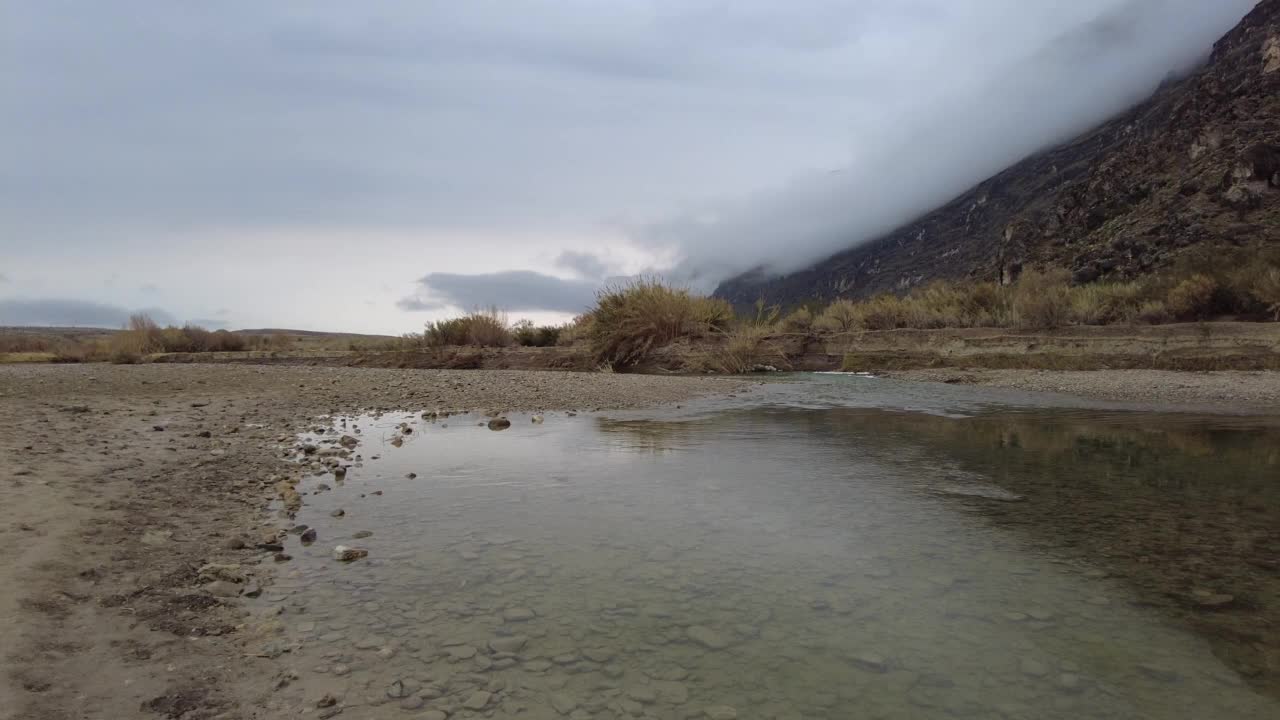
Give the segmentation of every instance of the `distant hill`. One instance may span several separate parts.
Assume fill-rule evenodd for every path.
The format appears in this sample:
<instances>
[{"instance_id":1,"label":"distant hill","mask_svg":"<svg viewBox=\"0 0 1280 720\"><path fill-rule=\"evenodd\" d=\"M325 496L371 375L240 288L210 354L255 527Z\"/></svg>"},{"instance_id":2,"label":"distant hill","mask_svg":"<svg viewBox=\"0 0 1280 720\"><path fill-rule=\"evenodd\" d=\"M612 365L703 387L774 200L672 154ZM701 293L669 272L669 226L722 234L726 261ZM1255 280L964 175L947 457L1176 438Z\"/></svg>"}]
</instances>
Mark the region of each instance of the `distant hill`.
<instances>
[{"instance_id":1,"label":"distant hill","mask_svg":"<svg viewBox=\"0 0 1280 720\"><path fill-rule=\"evenodd\" d=\"M324 337L346 339L365 339L382 340L391 339L396 336L372 334L314 331L274 328L259 328L255 329L243 329L231 331L237 334L251 336L286 335L304 337Z\"/></svg>"},{"instance_id":2,"label":"distant hill","mask_svg":"<svg viewBox=\"0 0 1280 720\"><path fill-rule=\"evenodd\" d=\"M757 270L723 282L714 293L742 308L759 299L789 305L902 291L935 279L1009 280L1027 265L1067 268L1076 282L1135 277L1167 267L1189 252L1210 253L1219 248L1280 246L1280 0L1263 0L1243 21L1216 44L1207 62L1189 77L1164 84L1149 100L1077 139L1030 157L982 182L945 205L879 239L850 248L804 270L780 276Z\"/></svg>"}]
</instances>

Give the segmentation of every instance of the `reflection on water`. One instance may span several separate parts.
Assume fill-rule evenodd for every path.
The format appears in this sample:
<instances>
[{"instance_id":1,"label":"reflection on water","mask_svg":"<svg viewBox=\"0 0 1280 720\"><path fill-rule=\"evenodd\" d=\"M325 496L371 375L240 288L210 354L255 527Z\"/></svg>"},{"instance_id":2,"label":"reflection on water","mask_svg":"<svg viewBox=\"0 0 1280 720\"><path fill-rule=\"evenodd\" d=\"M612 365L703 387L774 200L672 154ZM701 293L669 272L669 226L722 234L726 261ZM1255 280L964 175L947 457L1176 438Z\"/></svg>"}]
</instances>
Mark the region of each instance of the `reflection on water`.
<instances>
[{"instance_id":1,"label":"reflection on water","mask_svg":"<svg viewBox=\"0 0 1280 720\"><path fill-rule=\"evenodd\" d=\"M333 431L307 439L330 448L343 433L360 434L345 481L313 475L299 489L315 491L295 520L318 529L318 543L293 549L292 571L266 591L261 607L277 610L299 677L281 696L322 716L342 708L344 717L652 718L1279 718L1280 576L1280 432L1258 421L1023 408L926 413L850 407L794 407L774 394L764 402L681 416L570 417L551 413L543 425L515 415L512 429L494 433L467 417L431 422L406 414L337 420ZM330 556L335 544L365 546L370 558L345 565ZM326 692L338 703L316 709Z\"/></svg>"}]
</instances>

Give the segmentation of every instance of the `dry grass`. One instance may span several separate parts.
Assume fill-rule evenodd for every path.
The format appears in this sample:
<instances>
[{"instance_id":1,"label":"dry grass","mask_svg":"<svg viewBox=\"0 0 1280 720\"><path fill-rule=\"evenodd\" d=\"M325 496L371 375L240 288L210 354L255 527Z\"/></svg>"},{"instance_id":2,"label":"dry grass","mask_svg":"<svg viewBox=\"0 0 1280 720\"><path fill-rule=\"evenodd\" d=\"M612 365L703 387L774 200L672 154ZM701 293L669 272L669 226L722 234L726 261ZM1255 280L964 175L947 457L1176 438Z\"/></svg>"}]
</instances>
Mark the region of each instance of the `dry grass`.
<instances>
[{"instance_id":1,"label":"dry grass","mask_svg":"<svg viewBox=\"0 0 1280 720\"><path fill-rule=\"evenodd\" d=\"M723 373L738 374L753 372L765 367L782 368L788 365L786 357L769 342L775 333L772 326L749 323L743 323L723 333L723 344L711 351L707 359L708 369Z\"/></svg>"},{"instance_id":2,"label":"dry grass","mask_svg":"<svg viewBox=\"0 0 1280 720\"><path fill-rule=\"evenodd\" d=\"M506 314L495 307L475 310L464 316L428 323L422 336L422 344L428 347L437 348L456 346L502 347L511 345L515 340L508 324Z\"/></svg>"},{"instance_id":3,"label":"dry grass","mask_svg":"<svg viewBox=\"0 0 1280 720\"><path fill-rule=\"evenodd\" d=\"M641 361L653 350L679 339L704 337L714 332L727 330L734 318L731 306L725 301L696 295L687 289L671 287L656 278L641 278L625 284L602 289L597 296L597 304L592 311L588 335L596 362L616 368L631 366Z\"/></svg>"},{"instance_id":4,"label":"dry grass","mask_svg":"<svg viewBox=\"0 0 1280 720\"><path fill-rule=\"evenodd\" d=\"M861 301L838 299L821 312L813 322L814 331L831 334L870 330L996 327L1043 329L1074 325L1155 324L1204 320L1223 317L1263 320L1280 320L1280 255L1273 259L1237 260L1238 266L1205 263L1206 272L1173 271L1133 281L1072 286L1066 271L1028 269L1010 288L991 283L936 282L915 289L903 296L885 294Z\"/></svg>"},{"instance_id":5,"label":"dry grass","mask_svg":"<svg viewBox=\"0 0 1280 720\"><path fill-rule=\"evenodd\" d=\"M1280 321L1280 268L1270 268L1263 272L1258 274L1249 288L1249 292L1259 303L1265 307L1275 321Z\"/></svg>"},{"instance_id":6,"label":"dry grass","mask_svg":"<svg viewBox=\"0 0 1280 720\"><path fill-rule=\"evenodd\" d=\"M1063 271L1046 271L1026 270L1013 288L1011 307L1013 325L1020 328L1034 329L1051 328L1067 324L1071 318L1072 300L1067 273Z\"/></svg>"}]
</instances>

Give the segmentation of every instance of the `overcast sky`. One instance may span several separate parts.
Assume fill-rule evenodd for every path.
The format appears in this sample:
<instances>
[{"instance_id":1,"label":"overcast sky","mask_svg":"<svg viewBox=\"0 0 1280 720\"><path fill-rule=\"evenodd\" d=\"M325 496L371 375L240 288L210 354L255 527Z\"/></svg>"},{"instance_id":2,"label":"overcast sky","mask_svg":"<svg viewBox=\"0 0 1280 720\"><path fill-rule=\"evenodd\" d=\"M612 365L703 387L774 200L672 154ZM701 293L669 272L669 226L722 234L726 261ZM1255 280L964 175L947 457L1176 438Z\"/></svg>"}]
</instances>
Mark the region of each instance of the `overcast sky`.
<instances>
[{"instance_id":1,"label":"overcast sky","mask_svg":"<svg viewBox=\"0 0 1280 720\"><path fill-rule=\"evenodd\" d=\"M1195 62L1254 5L1252 0L869 0L779 2L758 0L502 0L363 2L308 0L173 2L166 0L0 1L0 323L115 324L128 309L151 308L163 318L232 327L282 327L399 333L461 308L494 303L519 316L549 321L579 311L607 278L654 270L704 286L758 264L789 270L893 228L1036 149L1085 129L1145 96L1168 74Z\"/></svg>"}]
</instances>

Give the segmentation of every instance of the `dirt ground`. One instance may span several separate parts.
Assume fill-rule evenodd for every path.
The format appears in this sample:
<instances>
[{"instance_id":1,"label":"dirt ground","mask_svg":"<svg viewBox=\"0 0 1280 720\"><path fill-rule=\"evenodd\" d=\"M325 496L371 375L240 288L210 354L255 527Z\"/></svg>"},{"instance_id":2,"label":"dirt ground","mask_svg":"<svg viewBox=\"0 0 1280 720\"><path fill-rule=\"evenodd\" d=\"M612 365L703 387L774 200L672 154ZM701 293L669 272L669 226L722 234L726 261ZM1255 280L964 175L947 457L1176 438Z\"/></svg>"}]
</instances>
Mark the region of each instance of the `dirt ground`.
<instances>
[{"instance_id":1,"label":"dirt ground","mask_svg":"<svg viewBox=\"0 0 1280 720\"><path fill-rule=\"evenodd\" d=\"M365 409L518 410L585 410L676 403L693 396L741 388L733 379L506 371L393 370L290 366L200 365L0 365L0 608L0 719L31 720L155 718L270 718L285 714L271 702L272 690L291 679L262 649L273 628L243 611L234 596L252 592L274 572L278 523L265 512L276 478L297 471L281 452L311 417ZM211 582L210 574L240 574L230 582ZM239 568L208 569L210 562Z\"/></svg>"},{"instance_id":2,"label":"dirt ground","mask_svg":"<svg viewBox=\"0 0 1280 720\"><path fill-rule=\"evenodd\" d=\"M1074 395L1099 399L1175 405L1192 405L1223 412L1280 413L1280 371L1233 371L1187 372L1156 370L1057 371L1053 370L980 370L928 369L887 372L883 375L900 380L978 385Z\"/></svg>"}]
</instances>

